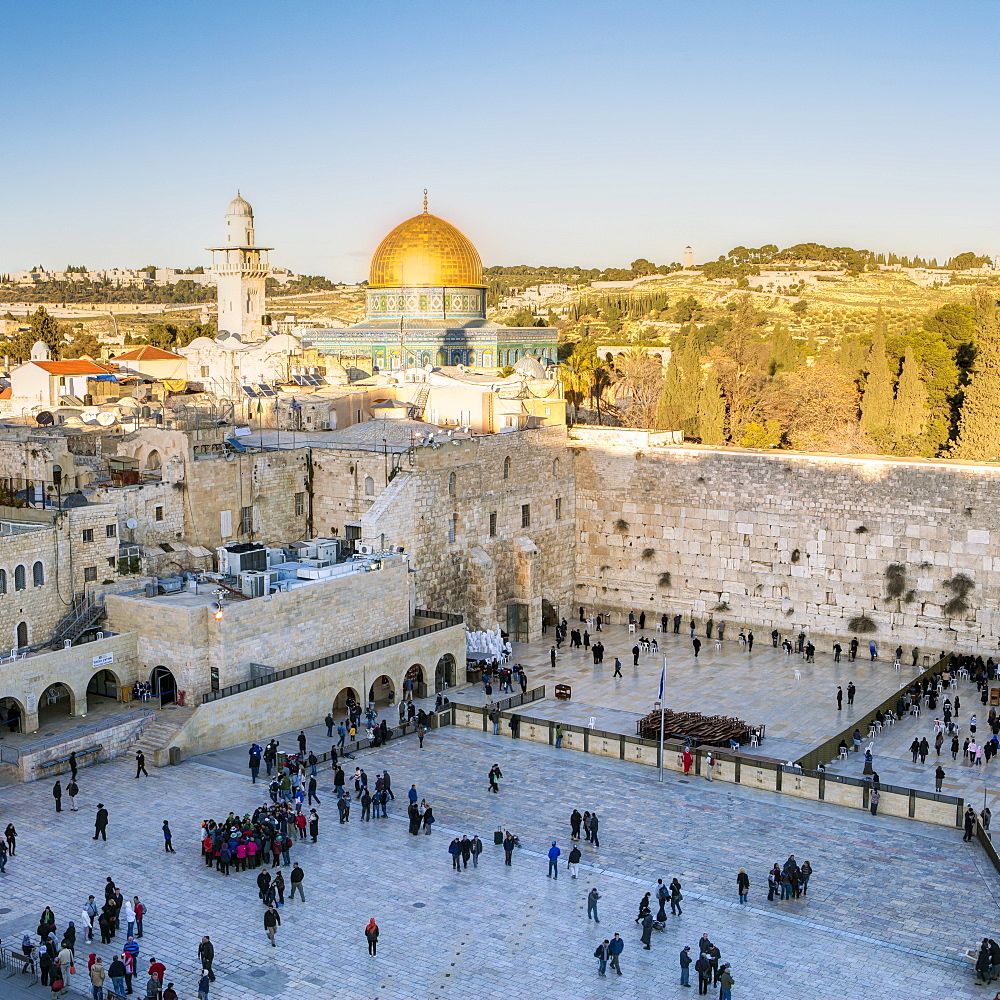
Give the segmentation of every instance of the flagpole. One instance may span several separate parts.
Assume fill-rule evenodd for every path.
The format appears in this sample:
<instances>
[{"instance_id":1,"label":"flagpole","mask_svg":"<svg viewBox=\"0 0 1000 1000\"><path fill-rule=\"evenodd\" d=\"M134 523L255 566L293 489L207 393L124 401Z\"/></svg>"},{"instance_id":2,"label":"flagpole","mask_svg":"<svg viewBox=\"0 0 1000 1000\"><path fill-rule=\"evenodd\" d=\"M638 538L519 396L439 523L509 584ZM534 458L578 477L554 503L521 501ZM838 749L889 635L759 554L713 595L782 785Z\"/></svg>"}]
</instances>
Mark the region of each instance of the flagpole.
<instances>
[{"instance_id":1,"label":"flagpole","mask_svg":"<svg viewBox=\"0 0 1000 1000\"><path fill-rule=\"evenodd\" d=\"M659 746L659 781L663 782L664 758L664 736L665 714L664 699L665 677L667 659L665 651L662 660L662 667L660 683L659 697L661 709Z\"/></svg>"}]
</instances>

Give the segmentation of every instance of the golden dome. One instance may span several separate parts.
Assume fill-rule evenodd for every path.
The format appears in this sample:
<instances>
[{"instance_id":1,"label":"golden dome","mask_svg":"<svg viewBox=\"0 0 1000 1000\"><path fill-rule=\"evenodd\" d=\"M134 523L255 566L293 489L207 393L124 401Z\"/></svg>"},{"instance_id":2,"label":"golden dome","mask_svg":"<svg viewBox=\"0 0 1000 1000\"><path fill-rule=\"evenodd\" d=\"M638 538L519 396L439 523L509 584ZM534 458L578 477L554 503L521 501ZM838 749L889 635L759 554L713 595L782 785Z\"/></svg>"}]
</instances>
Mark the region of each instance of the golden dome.
<instances>
[{"instance_id":1,"label":"golden dome","mask_svg":"<svg viewBox=\"0 0 1000 1000\"><path fill-rule=\"evenodd\" d=\"M426 199L424 212L400 224L383 239L372 258L369 279L369 287L386 287L417 286L483 287L482 264L478 253L472 243L456 228L444 220L426 212Z\"/></svg>"}]
</instances>

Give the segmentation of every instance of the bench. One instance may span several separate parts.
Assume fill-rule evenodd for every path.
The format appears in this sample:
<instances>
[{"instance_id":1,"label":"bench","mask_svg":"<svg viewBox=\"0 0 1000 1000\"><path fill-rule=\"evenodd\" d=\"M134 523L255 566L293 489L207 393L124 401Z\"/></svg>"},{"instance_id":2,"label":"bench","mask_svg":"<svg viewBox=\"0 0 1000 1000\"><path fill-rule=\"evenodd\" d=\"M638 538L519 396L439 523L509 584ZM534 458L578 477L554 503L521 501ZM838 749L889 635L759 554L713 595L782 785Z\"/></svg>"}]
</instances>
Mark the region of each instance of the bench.
<instances>
[{"instance_id":1,"label":"bench","mask_svg":"<svg viewBox=\"0 0 1000 1000\"><path fill-rule=\"evenodd\" d=\"M39 766L42 774L61 773L65 769L64 765L68 766L70 759L70 755L66 755L52 760L41 762ZM98 744L76 752L77 764L85 763L84 759L92 754L98 757L103 748L103 744Z\"/></svg>"}]
</instances>

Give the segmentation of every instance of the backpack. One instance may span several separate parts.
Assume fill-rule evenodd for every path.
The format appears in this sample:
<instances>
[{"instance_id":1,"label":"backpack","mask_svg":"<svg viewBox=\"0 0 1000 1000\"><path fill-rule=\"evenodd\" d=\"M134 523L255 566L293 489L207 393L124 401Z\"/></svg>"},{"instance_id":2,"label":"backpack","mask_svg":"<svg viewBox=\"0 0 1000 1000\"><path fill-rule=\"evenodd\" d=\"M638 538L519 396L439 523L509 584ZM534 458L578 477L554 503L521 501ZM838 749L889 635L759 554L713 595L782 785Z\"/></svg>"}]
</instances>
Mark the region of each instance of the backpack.
<instances>
[{"instance_id":1,"label":"backpack","mask_svg":"<svg viewBox=\"0 0 1000 1000\"><path fill-rule=\"evenodd\" d=\"M594 957L600 959L604 958L604 945L598 945L594 953Z\"/></svg>"}]
</instances>

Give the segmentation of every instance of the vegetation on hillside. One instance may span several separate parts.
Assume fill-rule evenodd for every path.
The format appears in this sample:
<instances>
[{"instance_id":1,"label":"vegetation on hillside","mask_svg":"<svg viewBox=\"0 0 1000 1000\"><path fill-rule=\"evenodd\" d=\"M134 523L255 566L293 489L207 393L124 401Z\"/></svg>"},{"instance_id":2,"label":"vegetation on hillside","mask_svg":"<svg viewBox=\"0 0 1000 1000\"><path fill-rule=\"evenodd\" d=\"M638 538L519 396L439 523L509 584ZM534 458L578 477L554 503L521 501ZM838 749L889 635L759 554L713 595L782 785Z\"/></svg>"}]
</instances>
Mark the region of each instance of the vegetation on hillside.
<instances>
[{"instance_id":1,"label":"vegetation on hillside","mask_svg":"<svg viewBox=\"0 0 1000 1000\"><path fill-rule=\"evenodd\" d=\"M188 279L182 279L173 284L146 288L128 287L119 287L108 281L94 282L85 279L77 281L62 281L46 282L33 285L0 284L0 299L8 301L46 303L63 305L70 303L193 303L212 301L216 298L216 289L212 286L201 286Z\"/></svg>"}]
</instances>

